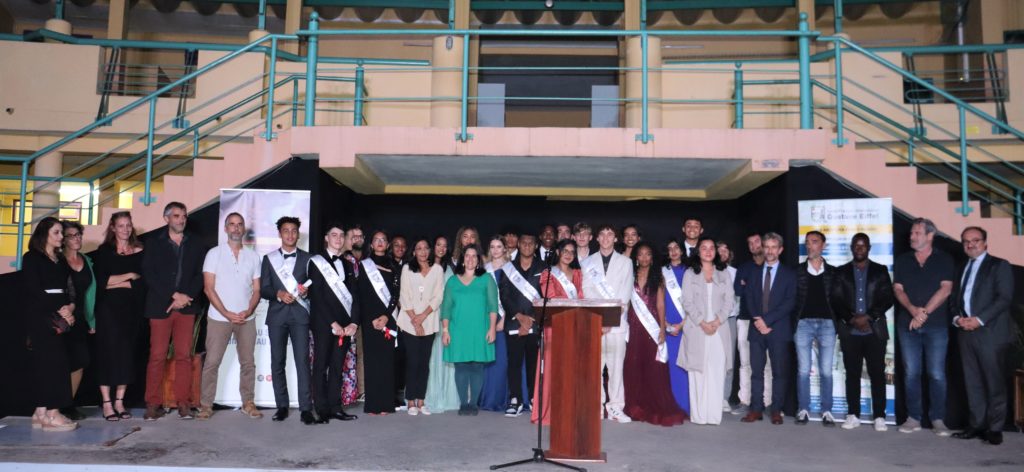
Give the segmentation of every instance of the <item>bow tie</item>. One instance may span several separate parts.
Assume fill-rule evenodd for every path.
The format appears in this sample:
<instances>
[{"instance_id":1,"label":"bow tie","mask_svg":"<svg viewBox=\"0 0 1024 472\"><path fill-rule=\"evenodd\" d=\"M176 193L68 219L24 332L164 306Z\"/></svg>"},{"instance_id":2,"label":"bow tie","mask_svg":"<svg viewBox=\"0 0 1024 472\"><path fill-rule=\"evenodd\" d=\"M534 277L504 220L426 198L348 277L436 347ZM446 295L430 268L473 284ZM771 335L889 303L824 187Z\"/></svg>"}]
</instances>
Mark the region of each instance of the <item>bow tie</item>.
<instances>
[{"instance_id":1,"label":"bow tie","mask_svg":"<svg viewBox=\"0 0 1024 472\"><path fill-rule=\"evenodd\" d=\"M283 254L283 258L287 259L288 258L296 257L297 256L297 252L289 254Z\"/></svg>"},{"instance_id":2,"label":"bow tie","mask_svg":"<svg viewBox=\"0 0 1024 472\"><path fill-rule=\"evenodd\" d=\"M331 261L332 263L340 259L342 259L342 256L338 255L332 255L331 257Z\"/></svg>"}]
</instances>

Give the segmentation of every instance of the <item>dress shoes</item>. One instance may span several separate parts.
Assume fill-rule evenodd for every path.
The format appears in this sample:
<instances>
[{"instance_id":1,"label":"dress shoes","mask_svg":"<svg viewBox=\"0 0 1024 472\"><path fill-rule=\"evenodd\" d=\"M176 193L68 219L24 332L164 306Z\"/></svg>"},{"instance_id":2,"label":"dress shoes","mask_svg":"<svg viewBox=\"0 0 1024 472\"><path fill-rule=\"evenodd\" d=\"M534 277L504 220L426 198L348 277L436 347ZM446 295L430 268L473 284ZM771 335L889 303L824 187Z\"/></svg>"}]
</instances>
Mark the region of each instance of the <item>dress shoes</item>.
<instances>
[{"instance_id":1,"label":"dress shoes","mask_svg":"<svg viewBox=\"0 0 1024 472\"><path fill-rule=\"evenodd\" d=\"M986 431L975 429L968 429L963 431L952 434L952 438L963 439L986 439Z\"/></svg>"},{"instance_id":2,"label":"dress shoes","mask_svg":"<svg viewBox=\"0 0 1024 472\"><path fill-rule=\"evenodd\" d=\"M300 415L300 419L302 423L306 425L310 425L317 424L318 421L311 411L301 411Z\"/></svg>"},{"instance_id":3,"label":"dress shoes","mask_svg":"<svg viewBox=\"0 0 1024 472\"><path fill-rule=\"evenodd\" d=\"M286 420L289 415L289 411L287 407L277 408L276 412L272 417L272 421L280 422Z\"/></svg>"},{"instance_id":4,"label":"dress shoes","mask_svg":"<svg viewBox=\"0 0 1024 472\"><path fill-rule=\"evenodd\" d=\"M984 438L985 441L992 445L998 445L1002 444L1003 440L1003 436L1002 432L995 431L992 431L985 433Z\"/></svg>"},{"instance_id":5,"label":"dress shoes","mask_svg":"<svg viewBox=\"0 0 1024 472\"><path fill-rule=\"evenodd\" d=\"M783 416L781 412L773 412L771 415L771 424L776 425L782 425L784 421Z\"/></svg>"},{"instance_id":6,"label":"dress shoes","mask_svg":"<svg viewBox=\"0 0 1024 472\"><path fill-rule=\"evenodd\" d=\"M343 411L339 411L329 416L329 417L339 421L349 421L358 419L357 415L348 414Z\"/></svg>"},{"instance_id":7,"label":"dress shoes","mask_svg":"<svg viewBox=\"0 0 1024 472\"><path fill-rule=\"evenodd\" d=\"M741 422L750 423L763 420L763 415L761 412L749 411L742 419L741 417Z\"/></svg>"},{"instance_id":8,"label":"dress shoes","mask_svg":"<svg viewBox=\"0 0 1024 472\"><path fill-rule=\"evenodd\" d=\"M329 424L330 418L331 418L331 414L329 413L325 413L317 412L316 417L315 424Z\"/></svg>"}]
</instances>

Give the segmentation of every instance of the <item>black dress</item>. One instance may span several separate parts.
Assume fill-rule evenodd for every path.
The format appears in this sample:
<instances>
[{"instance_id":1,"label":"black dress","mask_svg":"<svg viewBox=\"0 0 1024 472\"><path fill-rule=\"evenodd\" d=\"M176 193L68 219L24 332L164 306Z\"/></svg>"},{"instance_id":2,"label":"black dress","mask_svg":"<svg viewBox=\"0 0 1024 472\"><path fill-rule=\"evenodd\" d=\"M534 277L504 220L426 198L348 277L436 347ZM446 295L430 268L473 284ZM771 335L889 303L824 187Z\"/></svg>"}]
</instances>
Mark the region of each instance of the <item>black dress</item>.
<instances>
[{"instance_id":1,"label":"black dress","mask_svg":"<svg viewBox=\"0 0 1024 472\"><path fill-rule=\"evenodd\" d=\"M395 341L398 329L394 314L399 295L399 273L391 257L382 257L372 256L380 271L381 275L391 294L390 303L383 303L371 284L368 274L363 273L358 279L358 301L360 305L360 324L362 332L365 394L364 413L393 413L395 409ZM387 339L382 331L373 328L372 321L382 315L388 315L387 329L393 332L392 338Z\"/></svg>"},{"instance_id":2,"label":"black dress","mask_svg":"<svg viewBox=\"0 0 1024 472\"><path fill-rule=\"evenodd\" d=\"M30 354L30 387L34 406L42 406L48 409L57 409L72 405L71 388L66 347L62 338L65 334L58 335L52 326L53 314L63 306L71 302L69 292L69 268L63 258L58 258L57 262L52 261L43 253L33 250L24 255L21 269L24 292L27 298L26 345ZM76 319L76 324L81 321Z\"/></svg>"},{"instance_id":3,"label":"black dress","mask_svg":"<svg viewBox=\"0 0 1024 472\"><path fill-rule=\"evenodd\" d=\"M142 303L144 299L145 288L140 279L129 282L132 288L105 289L109 276L130 273L142 274L142 252L129 255L118 255L114 246L104 245L90 254L94 263L94 270L97 282L97 289L95 315L96 321L96 368L98 384L108 386L126 385L134 381L135 364L134 360L139 326L142 319Z\"/></svg>"},{"instance_id":4,"label":"black dress","mask_svg":"<svg viewBox=\"0 0 1024 472\"><path fill-rule=\"evenodd\" d=\"M75 371L87 367L90 362L90 354L87 341L89 327L85 315L85 298L87 290L93 282L93 276L88 263L83 260L83 266L78 272L69 266L71 282L74 288L74 298L75 308L74 315L76 322L64 338L66 346L70 371Z\"/></svg>"}]
</instances>

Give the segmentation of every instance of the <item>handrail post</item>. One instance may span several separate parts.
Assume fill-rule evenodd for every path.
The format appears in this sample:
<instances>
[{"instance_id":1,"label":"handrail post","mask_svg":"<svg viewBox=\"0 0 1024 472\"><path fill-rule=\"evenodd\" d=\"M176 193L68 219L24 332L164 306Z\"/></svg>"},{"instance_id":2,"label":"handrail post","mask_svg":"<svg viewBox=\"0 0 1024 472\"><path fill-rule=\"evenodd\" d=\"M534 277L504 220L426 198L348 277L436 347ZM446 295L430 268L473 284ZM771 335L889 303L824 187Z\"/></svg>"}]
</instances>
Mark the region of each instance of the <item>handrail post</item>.
<instances>
[{"instance_id":1,"label":"handrail post","mask_svg":"<svg viewBox=\"0 0 1024 472\"><path fill-rule=\"evenodd\" d=\"M966 217L970 214L972 210L969 205L968 172L967 140L966 137L966 112L963 107L958 106L960 156L960 169L961 191L962 206L957 211Z\"/></svg>"},{"instance_id":2,"label":"handrail post","mask_svg":"<svg viewBox=\"0 0 1024 472\"><path fill-rule=\"evenodd\" d=\"M845 114L844 101L842 63L842 47L838 42L834 42L833 44L835 75L836 107L836 138L832 141L838 147L842 147L847 141L844 135L844 116Z\"/></svg>"},{"instance_id":3,"label":"handrail post","mask_svg":"<svg viewBox=\"0 0 1024 472\"><path fill-rule=\"evenodd\" d=\"M192 156L193 160L198 159L199 155L199 149L200 135L198 127L193 130L193 145Z\"/></svg>"},{"instance_id":4,"label":"handrail post","mask_svg":"<svg viewBox=\"0 0 1024 472\"><path fill-rule=\"evenodd\" d=\"M25 159L22 163L18 211L18 220L16 257L14 265L17 270L21 270L22 259L24 247L25 227L25 220L26 200L28 177L28 171L31 160Z\"/></svg>"},{"instance_id":5,"label":"handrail post","mask_svg":"<svg viewBox=\"0 0 1024 472\"><path fill-rule=\"evenodd\" d=\"M472 137L467 133L468 121L468 86L469 76L468 72L469 68L469 45L470 37L468 33L463 35L462 73L461 94L461 129L458 138L461 142L466 142Z\"/></svg>"},{"instance_id":6,"label":"handrail post","mask_svg":"<svg viewBox=\"0 0 1024 472\"><path fill-rule=\"evenodd\" d=\"M148 119L148 125L146 153L146 164L144 188L144 195L140 200L143 204L147 206L154 201L151 195L151 181L153 172L153 152L155 128L155 115L157 102L155 97L150 99Z\"/></svg>"},{"instance_id":7,"label":"handrail post","mask_svg":"<svg viewBox=\"0 0 1024 472\"><path fill-rule=\"evenodd\" d=\"M843 0L834 0L834 30L837 35L842 32L843 6Z\"/></svg>"},{"instance_id":8,"label":"handrail post","mask_svg":"<svg viewBox=\"0 0 1024 472\"><path fill-rule=\"evenodd\" d=\"M298 100L299 88L297 76L292 76L291 80L293 85L292 108L292 122L291 124L293 128L297 126L298 114L298 108L299 104Z\"/></svg>"},{"instance_id":9,"label":"handrail post","mask_svg":"<svg viewBox=\"0 0 1024 472\"><path fill-rule=\"evenodd\" d=\"M915 165L915 148L916 146L914 142L914 137L911 135L907 143L908 164L912 167Z\"/></svg>"},{"instance_id":10,"label":"handrail post","mask_svg":"<svg viewBox=\"0 0 1024 472\"><path fill-rule=\"evenodd\" d=\"M55 9L54 18L60 20L65 20L65 0L55 0Z\"/></svg>"},{"instance_id":11,"label":"handrail post","mask_svg":"<svg viewBox=\"0 0 1024 472\"><path fill-rule=\"evenodd\" d=\"M88 208L87 213L88 225L94 224L93 217L94 206L95 202L94 201L95 181L91 179L88 181L89 185L89 189Z\"/></svg>"},{"instance_id":12,"label":"handrail post","mask_svg":"<svg viewBox=\"0 0 1024 472\"><path fill-rule=\"evenodd\" d=\"M801 35L798 39L799 65L799 84L800 106L800 125L801 129L813 129L813 110L812 95L810 77L810 52L809 54L810 38L806 35ZM801 12L799 16L799 31L806 34L809 30L807 20L808 17L806 12Z\"/></svg>"},{"instance_id":13,"label":"handrail post","mask_svg":"<svg viewBox=\"0 0 1024 472\"><path fill-rule=\"evenodd\" d=\"M266 20L267 4L267 0L259 0L258 17L258 24L257 29L261 31L266 31Z\"/></svg>"},{"instance_id":14,"label":"handrail post","mask_svg":"<svg viewBox=\"0 0 1024 472\"><path fill-rule=\"evenodd\" d=\"M364 90L364 67L362 64L358 64L355 70L355 94L354 109L353 126L363 126L363 121L362 116L363 112Z\"/></svg>"},{"instance_id":15,"label":"handrail post","mask_svg":"<svg viewBox=\"0 0 1024 472\"><path fill-rule=\"evenodd\" d=\"M641 102L641 133L635 137L644 144L648 144L652 137L649 133L649 118L648 114L649 104L649 93L648 84L649 80L648 61L648 32L645 30L641 32L641 53L642 57L641 78L642 91Z\"/></svg>"},{"instance_id":16,"label":"handrail post","mask_svg":"<svg viewBox=\"0 0 1024 472\"><path fill-rule=\"evenodd\" d=\"M268 142L275 138L277 134L273 132L274 106L275 95L276 71L278 40L276 36L272 36L271 41L270 61L268 74L269 74L267 98L267 106L265 130L265 138ZM261 0L261 5L265 3L265 0Z\"/></svg>"},{"instance_id":17,"label":"handrail post","mask_svg":"<svg viewBox=\"0 0 1024 472\"><path fill-rule=\"evenodd\" d=\"M306 90L304 116L304 126L315 126L315 107L316 85L317 58L318 40L318 13L314 11L310 16L309 29L311 33L308 39L307 49Z\"/></svg>"},{"instance_id":18,"label":"handrail post","mask_svg":"<svg viewBox=\"0 0 1024 472\"><path fill-rule=\"evenodd\" d=\"M1022 209L1022 199L1024 199L1024 191L1018 189L1015 193L1015 217L1016 235L1024 235L1024 209Z\"/></svg>"},{"instance_id":19,"label":"handrail post","mask_svg":"<svg viewBox=\"0 0 1024 472\"><path fill-rule=\"evenodd\" d=\"M744 129L744 122L743 124L744 117L743 76L742 63L738 62L735 65L736 69L734 72L734 82L735 118L734 128L739 129Z\"/></svg>"}]
</instances>

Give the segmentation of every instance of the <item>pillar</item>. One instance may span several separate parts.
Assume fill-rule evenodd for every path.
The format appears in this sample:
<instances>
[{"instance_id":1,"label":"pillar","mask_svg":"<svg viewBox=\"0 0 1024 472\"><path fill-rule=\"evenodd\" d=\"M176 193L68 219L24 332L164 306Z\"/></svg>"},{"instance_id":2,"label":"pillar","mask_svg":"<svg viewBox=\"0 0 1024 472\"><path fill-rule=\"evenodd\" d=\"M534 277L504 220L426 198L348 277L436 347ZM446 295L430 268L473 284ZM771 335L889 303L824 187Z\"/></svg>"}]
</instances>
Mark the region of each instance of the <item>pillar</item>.
<instances>
[{"instance_id":1,"label":"pillar","mask_svg":"<svg viewBox=\"0 0 1024 472\"><path fill-rule=\"evenodd\" d=\"M431 64L434 69L432 73L431 84L431 96L435 99L431 104L431 127L445 127L456 128L461 126L461 104L459 100L437 100L442 97L454 98L461 97L462 77L461 70L464 44L462 36L442 36L434 38ZM451 48L447 48L450 40Z\"/></svg>"},{"instance_id":2,"label":"pillar","mask_svg":"<svg viewBox=\"0 0 1024 472\"><path fill-rule=\"evenodd\" d=\"M129 0L109 0L107 39L126 39L128 24Z\"/></svg>"},{"instance_id":3,"label":"pillar","mask_svg":"<svg viewBox=\"0 0 1024 472\"><path fill-rule=\"evenodd\" d=\"M33 191L30 197L25 199L31 201L32 209L31 216L33 220L45 215L58 216L52 211L58 207L60 200L59 194L60 184L56 182L47 185L38 191ZM56 177L63 174L63 153L59 151L54 151L35 160L32 165L32 177ZM33 183L33 188L42 187L46 182L38 182ZM25 219L28 220L28 214Z\"/></svg>"},{"instance_id":4,"label":"pillar","mask_svg":"<svg viewBox=\"0 0 1024 472\"><path fill-rule=\"evenodd\" d=\"M461 30L469 29L470 19L470 0L455 0L455 17L454 28Z\"/></svg>"},{"instance_id":5,"label":"pillar","mask_svg":"<svg viewBox=\"0 0 1024 472\"><path fill-rule=\"evenodd\" d=\"M49 30L66 35L72 35L72 27L71 23L63 19L51 18L46 21L44 27L45 29ZM45 42L55 42L57 41L48 40Z\"/></svg>"},{"instance_id":6,"label":"pillar","mask_svg":"<svg viewBox=\"0 0 1024 472\"><path fill-rule=\"evenodd\" d=\"M624 30L641 30L641 0L626 0L624 3Z\"/></svg>"},{"instance_id":7,"label":"pillar","mask_svg":"<svg viewBox=\"0 0 1024 472\"><path fill-rule=\"evenodd\" d=\"M799 13L807 13L808 30L813 31L817 28L816 27L815 0L797 0L797 18L799 18ZM792 29L796 30L798 25L794 24Z\"/></svg>"},{"instance_id":8,"label":"pillar","mask_svg":"<svg viewBox=\"0 0 1024 472\"><path fill-rule=\"evenodd\" d=\"M285 23L285 34L294 34L301 29L302 15L302 0L287 0L286 6ZM299 46L297 42L293 41L286 41L281 46L282 50L290 53L299 54Z\"/></svg>"},{"instance_id":9,"label":"pillar","mask_svg":"<svg viewBox=\"0 0 1024 472\"><path fill-rule=\"evenodd\" d=\"M643 79L641 70L643 58L641 45L642 37L631 37L626 40L626 67L630 69L626 74L626 84L625 97L636 101L626 102L625 127L630 128L640 128L642 124L642 95ZM648 71L648 128L657 128L662 127L661 104L654 101L661 98L661 71L652 70ZM661 38L650 36L648 40L648 69L658 69L662 68L661 45Z\"/></svg>"}]
</instances>

